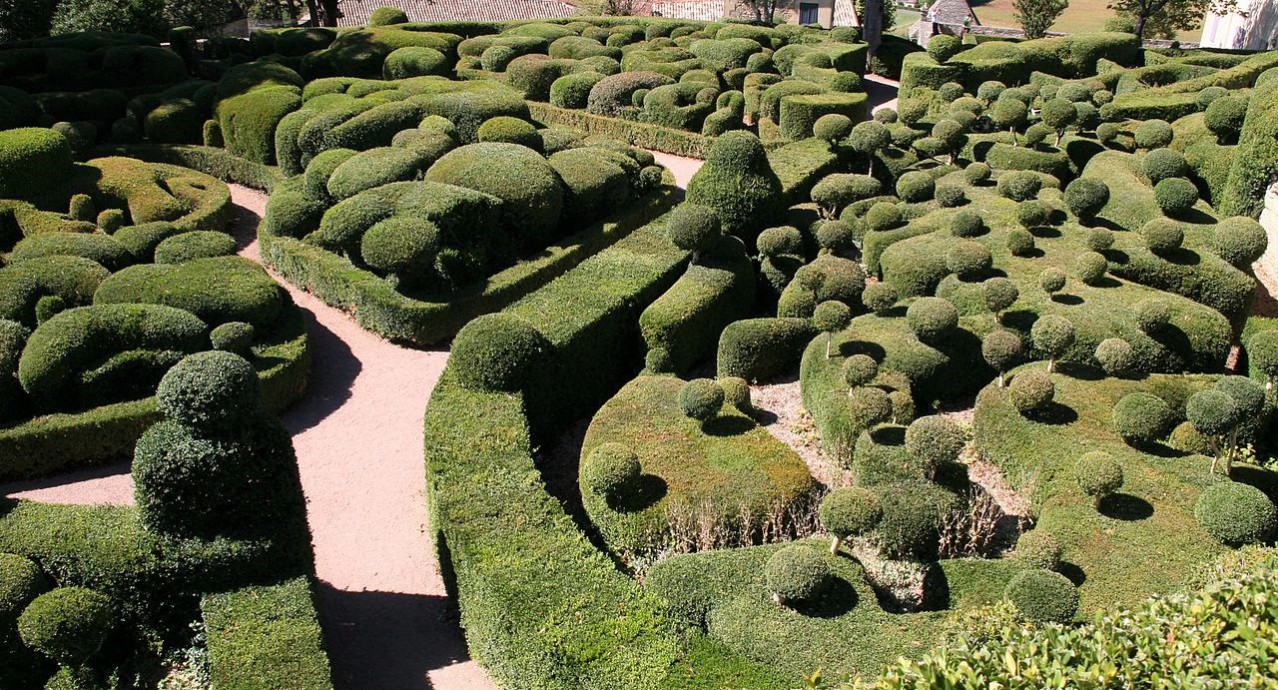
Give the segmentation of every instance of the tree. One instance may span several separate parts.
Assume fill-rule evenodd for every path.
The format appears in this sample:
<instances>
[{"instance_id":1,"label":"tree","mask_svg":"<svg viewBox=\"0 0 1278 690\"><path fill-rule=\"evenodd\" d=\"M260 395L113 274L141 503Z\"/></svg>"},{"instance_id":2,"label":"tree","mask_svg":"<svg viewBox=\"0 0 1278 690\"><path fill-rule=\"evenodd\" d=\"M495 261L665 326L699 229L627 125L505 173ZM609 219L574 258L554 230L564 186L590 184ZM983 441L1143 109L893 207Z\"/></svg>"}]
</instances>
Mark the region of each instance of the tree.
<instances>
[{"instance_id":1,"label":"tree","mask_svg":"<svg viewBox=\"0 0 1278 690\"><path fill-rule=\"evenodd\" d=\"M1159 33L1168 33L1172 30L1190 30L1200 27L1207 10L1224 15L1237 8L1237 0L1111 0L1107 6L1121 16L1126 15L1134 20L1132 32L1143 39L1147 30L1157 29Z\"/></svg>"},{"instance_id":2,"label":"tree","mask_svg":"<svg viewBox=\"0 0 1278 690\"><path fill-rule=\"evenodd\" d=\"M878 151L888 146L891 142L891 133L887 127L876 121L868 121L857 124L852 130L849 139L849 145L857 152L866 156L869 163L867 174L872 176L875 156Z\"/></svg>"},{"instance_id":3,"label":"tree","mask_svg":"<svg viewBox=\"0 0 1278 690\"><path fill-rule=\"evenodd\" d=\"M53 0L5 0L0 3L0 42L5 42L36 38L49 34L53 16L57 3Z\"/></svg>"},{"instance_id":4,"label":"tree","mask_svg":"<svg viewBox=\"0 0 1278 690\"><path fill-rule=\"evenodd\" d=\"M1026 123L1028 116L1028 107L1022 102L1015 99L1006 98L995 102L988 115L993 125L999 129L1006 129L1012 133L1014 146L1019 145L1017 130Z\"/></svg>"},{"instance_id":5,"label":"tree","mask_svg":"<svg viewBox=\"0 0 1278 690\"><path fill-rule=\"evenodd\" d=\"M1047 31L1066 8L1069 0L1013 0L1014 17L1024 31L1026 39L1035 39L1044 37Z\"/></svg>"},{"instance_id":6,"label":"tree","mask_svg":"<svg viewBox=\"0 0 1278 690\"><path fill-rule=\"evenodd\" d=\"M753 13L755 21L773 23L777 9L784 5L789 5L783 0L740 0L740 5Z\"/></svg>"},{"instance_id":7,"label":"tree","mask_svg":"<svg viewBox=\"0 0 1278 690\"><path fill-rule=\"evenodd\" d=\"M829 300L817 305L813 317L813 324L822 332L827 333L826 348L826 359L831 358L831 347L835 334L845 329L851 321L851 311L847 305L837 301Z\"/></svg>"}]
</instances>

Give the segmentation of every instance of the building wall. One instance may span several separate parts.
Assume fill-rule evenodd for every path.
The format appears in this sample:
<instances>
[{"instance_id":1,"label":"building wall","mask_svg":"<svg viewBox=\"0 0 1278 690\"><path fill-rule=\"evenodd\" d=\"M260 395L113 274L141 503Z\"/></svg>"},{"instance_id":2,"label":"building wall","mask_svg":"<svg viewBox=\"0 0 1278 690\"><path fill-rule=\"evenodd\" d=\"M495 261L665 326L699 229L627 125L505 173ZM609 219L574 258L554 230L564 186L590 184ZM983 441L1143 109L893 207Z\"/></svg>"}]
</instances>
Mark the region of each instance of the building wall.
<instances>
[{"instance_id":1,"label":"building wall","mask_svg":"<svg viewBox=\"0 0 1278 690\"><path fill-rule=\"evenodd\" d=\"M653 14L672 18L713 21L728 17L752 19L754 15L748 4L734 0L656 0L651 4ZM793 24L799 22L799 14L798 10L800 1L818 4L818 23L827 28L839 25L856 25L853 11L853 24L837 24L836 19L836 2L843 2L850 10L853 0L794 0L785 5L777 7L775 18Z\"/></svg>"},{"instance_id":2,"label":"building wall","mask_svg":"<svg viewBox=\"0 0 1278 690\"><path fill-rule=\"evenodd\" d=\"M859 26L860 24L854 6L854 0L835 0L833 14L833 26Z\"/></svg>"},{"instance_id":3,"label":"building wall","mask_svg":"<svg viewBox=\"0 0 1278 690\"><path fill-rule=\"evenodd\" d=\"M1204 21L1202 39L1200 43L1202 47L1262 50L1270 50L1278 48L1278 0L1242 0L1239 4L1238 12L1222 15L1208 11Z\"/></svg>"}]
</instances>

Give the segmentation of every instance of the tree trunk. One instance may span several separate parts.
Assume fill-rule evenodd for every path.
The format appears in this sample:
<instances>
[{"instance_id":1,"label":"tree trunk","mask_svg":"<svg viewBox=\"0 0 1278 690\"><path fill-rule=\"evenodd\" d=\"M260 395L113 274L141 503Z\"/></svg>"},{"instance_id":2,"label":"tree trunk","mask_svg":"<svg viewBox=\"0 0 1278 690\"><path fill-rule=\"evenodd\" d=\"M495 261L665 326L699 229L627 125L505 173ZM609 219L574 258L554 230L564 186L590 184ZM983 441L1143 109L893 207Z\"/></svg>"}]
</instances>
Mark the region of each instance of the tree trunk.
<instances>
[{"instance_id":1,"label":"tree trunk","mask_svg":"<svg viewBox=\"0 0 1278 690\"><path fill-rule=\"evenodd\" d=\"M864 15L862 19L862 39L867 45L866 63L868 73L870 61L874 56L881 43L882 31L882 0L865 0L864 7Z\"/></svg>"},{"instance_id":2,"label":"tree trunk","mask_svg":"<svg viewBox=\"0 0 1278 690\"><path fill-rule=\"evenodd\" d=\"M1005 373L1000 371L998 377L998 388L1005 388Z\"/></svg>"},{"instance_id":3,"label":"tree trunk","mask_svg":"<svg viewBox=\"0 0 1278 690\"><path fill-rule=\"evenodd\" d=\"M833 338L834 333L827 333L827 341L825 351L825 357L827 360L831 358L831 349Z\"/></svg>"},{"instance_id":4,"label":"tree trunk","mask_svg":"<svg viewBox=\"0 0 1278 690\"><path fill-rule=\"evenodd\" d=\"M832 555L836 555L837 557L842 541L841 537L835 536L832 538L832 542L830 550Z\"/></svg>"},{"instance_id":5,"label":"tree trunk","mask_svg":"<svg viewBox=\"0 0 1278 690\"><path fill-rule=\"evenodd\" d=\"M323 10L323 26L336 27L340 11L338 7L338 0L319 0Z\"/></svg>"},{"instance_id":6,"label":"tree trunk","mask_svg":"<svg viewBox=\"0 0 1278 690\"><path fill-rule=\"evenodd\" d=\"M1135 26L1135 35L1143 40L1143 33L1148 17L1145 15L1138 15Z\"/></svg>"},{"instance_id":7,"label":"tree trunk","mask_svg":"<svg viewBox=\"0 0 1278 690\"><path fill-rule=\"evenodd\" d=\"M1050 375L1054 370L1054 357L1049 357L1048 364L1048 368L1047 370Z\"/></svg>"}]
</instances>

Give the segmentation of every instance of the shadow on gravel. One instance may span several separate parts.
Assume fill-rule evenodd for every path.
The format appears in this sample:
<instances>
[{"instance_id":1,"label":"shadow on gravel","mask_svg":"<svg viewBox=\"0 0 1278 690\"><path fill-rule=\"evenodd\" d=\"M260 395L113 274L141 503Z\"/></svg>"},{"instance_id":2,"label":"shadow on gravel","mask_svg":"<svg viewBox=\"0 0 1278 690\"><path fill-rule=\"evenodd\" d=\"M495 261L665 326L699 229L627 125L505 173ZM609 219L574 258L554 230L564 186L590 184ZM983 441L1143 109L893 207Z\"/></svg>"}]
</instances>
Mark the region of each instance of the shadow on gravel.
<instances>
[{"instance_id":1,"label":"shadow on gravel","mask_svg":"<svg viewBox=\"0 0 1278 690\"><path fill-rule=\"evenodd\" d=\"M342 591L320 581L317 590L326 642L329 648L335 686L339 690L423 690L432 687L427 675L430 671L470 660L458 623L456 604L444 597L372 591Z\"/></svg>"}]
</instances>

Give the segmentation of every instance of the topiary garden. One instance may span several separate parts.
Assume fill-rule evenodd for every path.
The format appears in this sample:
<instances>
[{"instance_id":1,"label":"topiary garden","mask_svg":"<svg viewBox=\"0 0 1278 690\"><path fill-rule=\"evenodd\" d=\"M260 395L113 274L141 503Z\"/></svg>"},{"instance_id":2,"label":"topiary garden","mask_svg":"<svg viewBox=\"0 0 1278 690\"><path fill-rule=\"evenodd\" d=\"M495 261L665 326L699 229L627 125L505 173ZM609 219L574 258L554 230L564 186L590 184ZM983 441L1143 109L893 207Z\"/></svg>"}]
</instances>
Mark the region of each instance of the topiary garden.
<instances>
[{"instance_id":1,"label":"topiary garden","mask_svg":"<svg viewBox=\"0 0 1278 690\"><path fill-rule=\"evenodd\" d=\"M866 46L844 30L635 17L429 24L384 7L366 28L271 29L191 47L187 61L144 38L93 34L0 48L0 477L27 479L130 457L137 507L66 506L6 500L0 508L0 686L143 688L146 665L192 643L194 623L226 681L208 687L332 687L310 591L313 572L296 458L277 414L304 393L311 358L302 313L263 267L236 255L228 181L271 192L256 235L265 265L385 339L424 349L452 339L451 356L424 416L430 530L472 654L502 686L550 688L788 688L821 681L856 687L908 687L1035 646L1040 636L1076 636L1081 655L1115 635L1153 670L1160 641L1131 631L1126 615L1184 621L1233 590L1273 590L1272 573L1195 581L1194 575L1272 545L1278 534L1273 378L1278 375L1278 329L1254 311L1267 235L1255 218L1278 169L1271 122L1278 80L1275 56L1145 47L1132 34L1104 33L968 45L947 36L901 58L898 107L868 113ZM651 150L705 158L681 196ZM1260 662L1230 641L1228 666L1195 667L1205 678ZM897 72L888 43L868 67ZM1272 606L1247 620L1269 631Z\"/></svg>"}]
</instances>

